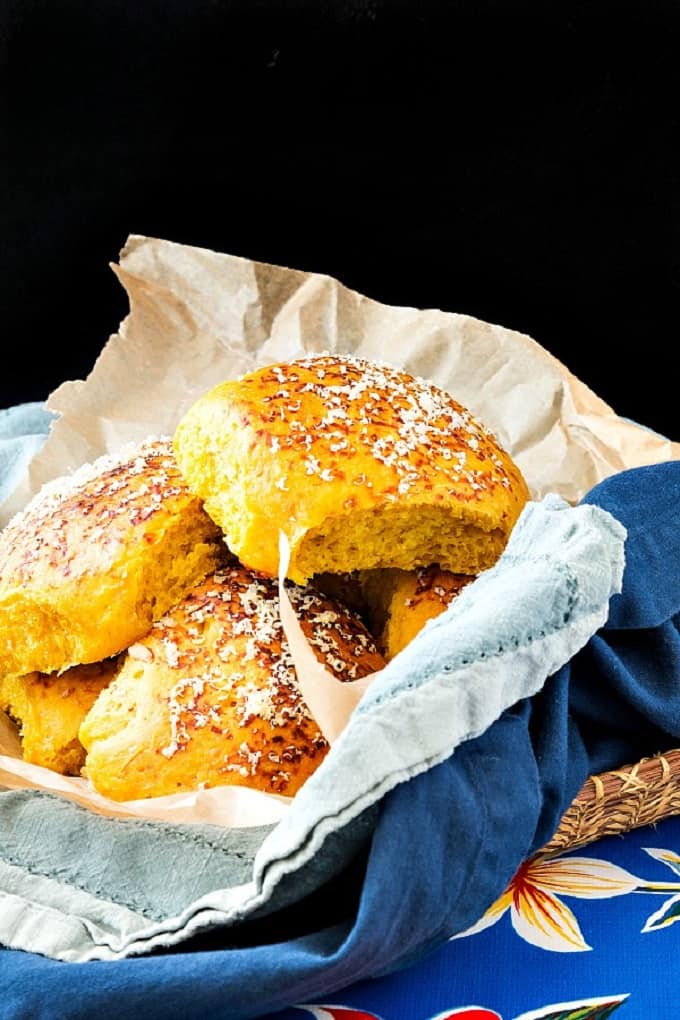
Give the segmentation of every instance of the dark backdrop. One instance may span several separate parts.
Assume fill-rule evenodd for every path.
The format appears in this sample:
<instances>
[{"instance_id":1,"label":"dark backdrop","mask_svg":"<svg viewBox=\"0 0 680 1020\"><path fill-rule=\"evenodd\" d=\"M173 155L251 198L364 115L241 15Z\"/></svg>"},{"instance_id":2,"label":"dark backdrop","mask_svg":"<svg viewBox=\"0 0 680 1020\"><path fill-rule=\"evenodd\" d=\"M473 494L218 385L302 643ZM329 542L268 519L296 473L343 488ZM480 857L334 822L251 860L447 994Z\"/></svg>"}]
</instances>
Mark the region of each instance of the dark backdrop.
<instances>
[{"instance_id":1,"label":"dark backdrop","mask_svg":"<svg viewBox=\"0 0 680 1020\"><path fill-rule=\"evenodd\" d=\"M0 282L3 304L0 406L43 398L65 378L83 378L128 308L110 267L129 233L141 233L333 275L352 287L385 302L465 312L529 333L623 414L680 439L674 383L679 289L678 57L680 6L674 2L495 2L491 0L313 3L300 0L4 0L1 6L3 170Z\"/></svg>"}]
</instances>

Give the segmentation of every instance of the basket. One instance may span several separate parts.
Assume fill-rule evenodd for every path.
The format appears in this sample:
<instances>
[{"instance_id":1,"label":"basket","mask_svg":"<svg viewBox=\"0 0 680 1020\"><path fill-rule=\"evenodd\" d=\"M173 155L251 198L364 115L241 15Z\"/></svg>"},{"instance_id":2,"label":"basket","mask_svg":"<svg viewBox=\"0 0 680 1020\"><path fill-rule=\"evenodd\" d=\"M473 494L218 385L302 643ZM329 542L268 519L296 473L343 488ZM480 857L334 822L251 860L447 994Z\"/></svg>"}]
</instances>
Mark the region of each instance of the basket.
<instances>
[{"instance_id":1,"label":"basket","mask_svg":"<svg viewBox=\"0 0 680 1020\"><path fill-rule=\"evenodd\" d=\"M540 851L541 856L552 856L587 844L606 836L622 834L632 829L654 823L670 816L680 814L680 749L674 749L617 769L589 777L564 815L554 836Z\"/></svg>"}]
</instances>

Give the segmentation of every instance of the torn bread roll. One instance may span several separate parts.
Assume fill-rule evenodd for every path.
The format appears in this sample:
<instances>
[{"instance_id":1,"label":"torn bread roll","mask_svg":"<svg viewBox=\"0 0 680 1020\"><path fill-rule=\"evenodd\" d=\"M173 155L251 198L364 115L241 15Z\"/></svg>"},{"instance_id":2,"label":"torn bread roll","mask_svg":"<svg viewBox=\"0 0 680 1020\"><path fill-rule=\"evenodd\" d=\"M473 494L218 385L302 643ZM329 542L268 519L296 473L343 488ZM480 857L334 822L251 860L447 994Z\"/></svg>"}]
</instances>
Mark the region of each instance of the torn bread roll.
<instances>
[{"instance_id":1,"label":"torn bread roll","mask_svg":"<svg viewBox=\"0 0 680 1020\"><path fill-rule=\"evenodd\" d=\"M324 572L341 573L383 566L409 570L435 562L452 573L476 574L495 563L530 493L519 470L493 434L445 391L395 368L354 357L324 354L271 365L217 386L197 400L180 421L174 436L175 453L188 485L223 530L230 548L243 564L270 577L278 573L278 530L286 532L291 552L288 576L299 583Z\"/></svg>"},{"instance_id":2,"label":"torn bread roll","mask_svg":"<svg viewBox=\"0 0 680 1020\"><path fill-rule=\"evenodd\" d=\"M221 532L203 509L200 500L189 490L178 469L170 440L164 436L131 445L115 456L105 456L43 487L26 508L14 517L0 535L0 676L59 672L76 665L104 660L119 652L147 633L152 623L183 596L188 589L214 569L226 551Z\"/></svg>"},{"instance_id":3,"label":"torn bread roll","mask_svg":"<svg viewBox=\"0 0 680 1020\"><path fill-rule=\"evenodd\" d=\"M325 758L329 746L301 698L291 653L280 620L277 582L259 577L238 565L209 577L153 626L148 636L130 648L116 680L101 694L80 727L80 739L87 751L84 773L97 791L115 800L129 800L231 784L292 796ZM320 595L312 586L286 588L304 633L318 660L341 681L352 681L382 669L384 662L358 615Z\"/></svg>"},{"instance_id":4,"label":"torn bread roll","mask_svg":"<svg viewBox=\"0 0 680 1020\"><path fill-rule=\"evenodd\" d=\"M99 695L112 680L122 662L120 656L101 662L76 666L60 674L44 674L35 672L24 676L6 676L0 679L0 710L5 711L18 726L23 760L64 775L78 776L85 761L85 751L78 737L80 725Z\"/></svg>"}]
</instances>

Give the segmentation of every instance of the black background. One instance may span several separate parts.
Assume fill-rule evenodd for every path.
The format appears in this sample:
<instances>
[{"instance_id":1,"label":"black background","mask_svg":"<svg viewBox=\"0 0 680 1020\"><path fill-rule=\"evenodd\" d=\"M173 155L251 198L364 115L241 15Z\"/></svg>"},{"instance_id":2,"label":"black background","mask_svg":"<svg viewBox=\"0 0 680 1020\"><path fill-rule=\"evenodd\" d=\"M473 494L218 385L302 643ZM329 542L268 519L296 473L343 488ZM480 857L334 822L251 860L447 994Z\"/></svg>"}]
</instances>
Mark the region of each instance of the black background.
<instances>
[{"instance_id":1,"label":"black background","mask_svg":"<svg viewBox=\"0 0 680 1020\"><path fill-rule=\"evenodd\" d=\"M65 378L85 378L103 344L127 312L127 299L109 268L129 233L146 234L336 276L346 284L384 302L465 312L528 333L555 354L620 413L679 439L674 361L678 345L680 258L678 145L680 6L674 2L388 2L358 3L178 0L6 0L0 5L3 172L0 283L3 305L0 407L44 397Z\"/></svg>"}]
</instances>

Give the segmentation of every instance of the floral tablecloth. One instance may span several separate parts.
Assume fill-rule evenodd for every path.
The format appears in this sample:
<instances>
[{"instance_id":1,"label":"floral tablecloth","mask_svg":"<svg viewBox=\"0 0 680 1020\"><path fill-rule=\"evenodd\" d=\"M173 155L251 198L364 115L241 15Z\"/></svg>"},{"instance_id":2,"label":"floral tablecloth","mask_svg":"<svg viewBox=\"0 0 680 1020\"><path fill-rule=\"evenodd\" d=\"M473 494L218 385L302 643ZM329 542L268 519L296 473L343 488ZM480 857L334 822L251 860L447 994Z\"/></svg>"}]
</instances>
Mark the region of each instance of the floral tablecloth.
<instances>
[{"instance_id":1,"label":"floral tablecloth","mask_svg":"<svg viewBox=\"0 0 680 1020\"><path fill-rule=\"evenodd\" d=\"M327 1002L306 1003L266 1016L262 1020L461 1020L663 1020L677 1020L680 1016L680 843L680 816L547 859L534 858L523 865L506 891L475 928L451 940L413 966L386 977L353 985Z\"/></svg>"}]
</instances>

